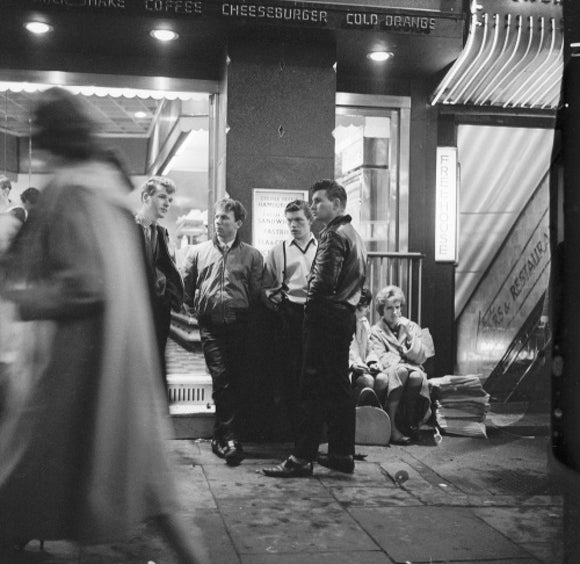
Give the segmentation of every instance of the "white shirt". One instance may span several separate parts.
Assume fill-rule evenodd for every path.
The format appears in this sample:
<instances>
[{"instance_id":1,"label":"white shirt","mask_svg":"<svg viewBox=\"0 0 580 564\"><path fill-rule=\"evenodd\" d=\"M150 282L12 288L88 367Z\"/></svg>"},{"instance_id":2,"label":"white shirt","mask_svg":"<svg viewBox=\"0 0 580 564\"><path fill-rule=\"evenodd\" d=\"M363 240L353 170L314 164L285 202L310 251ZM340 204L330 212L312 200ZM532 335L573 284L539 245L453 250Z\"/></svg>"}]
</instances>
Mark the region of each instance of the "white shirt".
<instances>
[{"instance_id":1,"label":"white shirt","mask_svg":"<svg viewBox=\"0 0 580 564\"><path fill-rule=\"evenodd\" d=\"M284 282L288 288L286 292L289 301L301 304L305 303L307 294L308 278L318 245L316 238L311 234L310 238L303 248L294 238L275 245L269 252L265 264L263 282L264 289L280 287ZM283 259L286 254L286 260Z\"/></svg>"}]
</instances>

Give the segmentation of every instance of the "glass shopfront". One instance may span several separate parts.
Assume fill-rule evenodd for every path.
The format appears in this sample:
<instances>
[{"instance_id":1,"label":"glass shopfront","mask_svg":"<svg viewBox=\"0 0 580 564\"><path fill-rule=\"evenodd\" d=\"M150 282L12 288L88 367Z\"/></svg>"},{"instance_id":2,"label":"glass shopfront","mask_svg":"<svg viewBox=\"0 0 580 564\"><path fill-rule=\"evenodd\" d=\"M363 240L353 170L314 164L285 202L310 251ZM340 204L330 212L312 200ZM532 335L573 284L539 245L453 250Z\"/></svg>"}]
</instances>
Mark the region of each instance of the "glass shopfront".
<instances>
[{"instance_id":1,"label":"glass shopfront","mask_svg":"<svg viewBox=\"0 0 580 564\"><path fill-rule=\"evenodd\" d=\"M127 167L136 190L131 196L131 202L135 210L139 204L140 187L147 177L154 175L166 175L176 183L177 189L174 204L164 222L175 244L178 258L187 245L207 240L209 197L216 192L210 188L210 108L212 93L195 91L196 84L189 84L190 90L160 90L148 88L130 88L126 85L136 82L135 77L121 76L115 77L115 86L102 86L108 81L87 75L65 76L60 72L58 81L27 82L8 79L0 83L0 172L12 181L11 201L15 204L23 191L32 186L41 189L47 180L47 171L40 152L36 151L31 139L32 111L41 92L53 85L63 86L84 99L94 117L99 123L104 145L117 151Z\"/></svg>"},{"instance_id":2,"label":"glass shopfront","mask_svg":"<svg viewBox=\"0 0 580 564\"><path fill-rule=\"evenodd\" d=\"M410 99L402 97L360 95L338 93L337 98L335 140L335 178L346 187L348 198L348 212L353 218L353 223L361 234L370 252L394 252L407 250L408 238L409 142Z\"/></svg>"}]
</instances>

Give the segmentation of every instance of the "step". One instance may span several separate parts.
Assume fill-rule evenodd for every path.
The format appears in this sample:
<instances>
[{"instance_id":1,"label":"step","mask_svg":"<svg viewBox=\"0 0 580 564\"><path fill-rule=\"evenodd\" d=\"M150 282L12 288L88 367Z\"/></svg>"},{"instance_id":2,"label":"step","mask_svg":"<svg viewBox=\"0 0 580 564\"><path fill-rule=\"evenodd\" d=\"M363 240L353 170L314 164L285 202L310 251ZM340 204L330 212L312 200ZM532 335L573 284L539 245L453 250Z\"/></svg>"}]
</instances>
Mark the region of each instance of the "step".
<instances>
[{"instance_id":1,"label":"step","mask_svg":"<svg viewBox=\"0 0 580 564\"><path fill-rule=\"evenodd\" d=\"M169 391L170 403L169 409L174 428L175 439L181 439L211 438L213 432L215 406L212 397L212 382L210 374L168 374L167 379Z\"/></svg>"}]
</instances>

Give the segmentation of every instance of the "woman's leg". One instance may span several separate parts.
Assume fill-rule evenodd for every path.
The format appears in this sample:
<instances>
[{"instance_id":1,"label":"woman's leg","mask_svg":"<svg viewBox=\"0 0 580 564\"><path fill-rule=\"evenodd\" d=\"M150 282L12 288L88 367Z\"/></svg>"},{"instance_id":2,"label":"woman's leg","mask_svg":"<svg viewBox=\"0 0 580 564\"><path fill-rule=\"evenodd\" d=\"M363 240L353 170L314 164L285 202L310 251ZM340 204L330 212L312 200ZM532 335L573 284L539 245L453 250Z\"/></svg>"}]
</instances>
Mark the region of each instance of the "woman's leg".
<instances>
[{"instance_id":1,"label":"woman's leg","mask_svg":"<svg viewBox=\"0 0 580 564\"><path fill-rule=\"evenodd\" d=\"M405 436L397 426L396 421L397 414L402 396L408 379L408 370L404 367L400 366L395 368L393 376L397 378L400 381L401 385L396 387L388 396L385 405L385 409L391 420L391 441L404 441L409 439L409 437Z\"/></svg>"},{"instance_id":2,"label":"woman's leg","mask_svg":"<svg viewBox=\"0 0 580 564\"><path fill-rule=\"evenodd\" d=\"M361 392L364 388L373 388L374 384L374 378L369 374L363 374L358 376L354 376L355 380L354 381L354 394L355 404L358 404L358 400Z\"/></svg>"},{"instance_id":3,"label":"woman's leg","mask_svg":"<svg viewBox=\"0 0 580 564\"><path fill-rule=\"evenodd\" d=\"M425 376L424 373L418 370L414 370L409 373L405 393L404 401L406 402L407 418L409 426L413 429L417 428L423 414L418 414L420 395L421 390Z\"/></svg>"},{"instance_id":4,"label":"woman's leg","mask_svg":"<svg viewBox=\"0 0 580 564\"><path fill-rule=\"evenodd\" d=\"M374 379L374 389L382 405L384 405L389 388L393 388L391 381L393 379L387 373L381 372L376 375Z\"/></svg>"}]
</instances>

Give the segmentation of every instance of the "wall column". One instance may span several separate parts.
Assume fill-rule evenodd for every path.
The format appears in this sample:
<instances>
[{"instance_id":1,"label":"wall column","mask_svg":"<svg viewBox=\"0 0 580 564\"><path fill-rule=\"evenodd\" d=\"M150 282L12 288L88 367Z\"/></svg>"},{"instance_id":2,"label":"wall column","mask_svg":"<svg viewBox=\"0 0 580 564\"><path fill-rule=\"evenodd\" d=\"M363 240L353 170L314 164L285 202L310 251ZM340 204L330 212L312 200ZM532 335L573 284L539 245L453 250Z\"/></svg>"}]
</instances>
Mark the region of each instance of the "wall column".
<instances>
[{"instance_id":1,"label":"wall column","mask_svg":"<svg viewBox=\"0 0 580 564\"><path fill-rule=\"evenodd\" d=\"M240 231L241 240L252 243L252 206L253 188L307 190L317 179L334 177L334 143L336 76L333 66L335 61L335 46L306 40L299 41L239 38L228 43L222 98L225 102L227 129L225 148L225 174L221 175L223 189L230 197L240 200L248 211L248 216ZM240 387L241 423L242 438L253 440L287 440L291 438L280 392L282 388L280 363L279 320L262 306L253 311L249 330L248 361Z\"/></svg>"},{"instance_id":2,"label":"wall column","mask_svg":"<svg viewBox=\"0 0 580 564\"><path fill-rule=\"evenodd\" d=\"M252 189L257 188L284 189L308 189L317 179L334 176L334 143L336 76L333 66L335 59L335 46L306 41L292 42L241 39L229 42L226 88L227 109L226 190L230 196L241 201L248 210L249 216L241 231L242 240L251 242L251 225Z\"/></svg>"}]
</instances>

